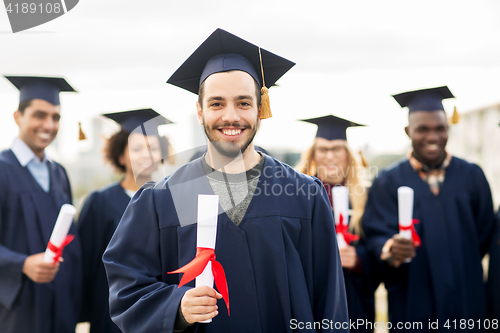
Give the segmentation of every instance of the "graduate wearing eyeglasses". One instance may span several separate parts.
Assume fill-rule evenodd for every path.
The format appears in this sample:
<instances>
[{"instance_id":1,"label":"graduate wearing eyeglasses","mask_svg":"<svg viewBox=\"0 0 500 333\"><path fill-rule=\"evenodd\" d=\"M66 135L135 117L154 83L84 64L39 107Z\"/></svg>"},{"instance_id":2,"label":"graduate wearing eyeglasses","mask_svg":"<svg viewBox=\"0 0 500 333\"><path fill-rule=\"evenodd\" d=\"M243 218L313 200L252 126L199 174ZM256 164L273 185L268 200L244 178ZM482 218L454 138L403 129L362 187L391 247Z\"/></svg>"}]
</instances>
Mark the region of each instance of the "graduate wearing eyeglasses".
<instances>
[{"instance_id":1,"label":"graduate wearing eyeglasses","mask_svg":"<svg viewBox=\"0 0 500 333\"><path fill-rule=\"evenodd\" d=\"M371 253L367 250L362 225L362 219L368 191L362 178L364 166L360 164L348 144L346 132L349 127L365 126L331 115L326 116L301 120L318 126L316 137L313 144L303 155L297 167L298 170L308 175L318 177L325 187L333 210L332 188L339 186L347 187L349 195L349 202L352 213L349 218L348 231L360 239L339 248L344 275L350 322L356 322L361 319L372 324L375 322L375 304L374 293L381 280L381 267ZM369 325L356 325L354 330L351 326L351 332L370 332Z\"/></svg>"}]
</instances>

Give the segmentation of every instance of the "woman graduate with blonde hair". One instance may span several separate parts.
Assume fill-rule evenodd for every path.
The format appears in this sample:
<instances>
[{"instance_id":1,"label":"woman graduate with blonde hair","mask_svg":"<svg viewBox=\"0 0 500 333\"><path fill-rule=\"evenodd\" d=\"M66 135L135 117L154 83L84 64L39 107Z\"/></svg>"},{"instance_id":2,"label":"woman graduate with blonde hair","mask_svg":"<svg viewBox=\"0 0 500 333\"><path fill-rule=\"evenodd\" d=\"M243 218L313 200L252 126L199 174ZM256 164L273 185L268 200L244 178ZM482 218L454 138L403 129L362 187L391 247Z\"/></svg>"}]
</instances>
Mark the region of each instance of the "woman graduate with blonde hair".
<instances>
[{"instance_id":1,"label":"woman graduate with blonde hair","mask_svg":"<svg viewBox=\"0 0 500 333\"><path fill-rule=\"evenodd\" d=\"M362 319L373 324L375 319L374 293L380 282L380 270L375 259L367 250L362 229L362 218L367 197L367 189L363 183L360 175L364 170L366 163L362 157L363 165L359 164L347 143L346 134L346 128L357 126L365 126L331 115L321 117L301 120L318 125L318 129L314 143L303 155L297 167L302 173L319 178L326 189L333 209L332 189L337 186L346 186L349 194L349 204L351 211L348 230L353 234L355 239L359 239L343 247L339 245L339 249L344 273L349 315L352 322ZM366 332L373 331L369 325L359 325L352 332Z\"/></svg>"}]
</instances>

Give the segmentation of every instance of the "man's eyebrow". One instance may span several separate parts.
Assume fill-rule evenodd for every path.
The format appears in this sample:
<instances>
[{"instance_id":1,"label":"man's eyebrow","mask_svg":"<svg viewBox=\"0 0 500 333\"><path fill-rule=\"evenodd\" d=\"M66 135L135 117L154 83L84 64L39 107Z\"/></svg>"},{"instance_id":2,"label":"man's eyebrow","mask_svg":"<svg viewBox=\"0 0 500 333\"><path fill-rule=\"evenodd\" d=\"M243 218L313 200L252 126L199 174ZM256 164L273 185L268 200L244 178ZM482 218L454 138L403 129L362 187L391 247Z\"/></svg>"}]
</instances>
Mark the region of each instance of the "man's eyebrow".
<instances>
[{"instance_id":1,"label":"man's eyebrow","mask_svg":"<svg viewBox=\"0 0 500 333\"><path fill-rule=\"evenodd\" d=\"M220 101L224 100L224 98L220 96L211 96L213 97L209 97L208 100L208 101L212 101L215 100Z\"/></svg>"},{"instance_id":2,"label":"man's eyebrow","mask_svg":"<svg viewBox=\"0 0 500 333\"><path fill-rule=\"evenodd\" d=\"M42 110L36 110L32 113L40 113L45 115L48 114L48 113Z\"/></svg>"},{"instance_id":3,"label":"man's eyebrow","mask_svg":"<svg viewBox=\"0 0 500 333\"><path fill-rule=\"evenodd\" d=\"M250 95L241 95L237 97L236 100L251 99L252 99L254 98Z\"/></svg>"}]
</instances>

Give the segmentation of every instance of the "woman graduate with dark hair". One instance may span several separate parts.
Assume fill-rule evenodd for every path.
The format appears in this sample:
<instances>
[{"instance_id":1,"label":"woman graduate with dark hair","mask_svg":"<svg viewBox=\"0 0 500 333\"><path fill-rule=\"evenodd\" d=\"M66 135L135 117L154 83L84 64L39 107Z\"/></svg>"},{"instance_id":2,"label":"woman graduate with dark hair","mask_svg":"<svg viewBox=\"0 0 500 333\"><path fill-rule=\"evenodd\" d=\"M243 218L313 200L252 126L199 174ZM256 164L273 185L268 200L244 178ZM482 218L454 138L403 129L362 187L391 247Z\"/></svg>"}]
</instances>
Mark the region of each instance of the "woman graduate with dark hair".
<instances>
[{"instance_id":1,"label":"woman graduate with dark hair","mask_svg":"<svg viewBox=\"0 0 500 333\"><path fill-rule=\"evenodd\" d=\"M83 206L78 221L78 228L82 244L84 272L84 297L82 317L81 321L89 321L91 325L90 333L106 333L121 332L117 326L110 320L108 300L109 296L108 285L105 270L101 258L130 200L137 190L145 183L152 180L152 175L157 169L159 163L169 156L168 140L158 135L158 126L172 123L152 109L143 109L107 114L103 115L121 124L121 130L107 139L103 151L105 160L119 173L124 177L118 182L114 183L99 191L91 193ZM169 163L173 163L172 156Z\"/></svg>"},{"instance_id":2,"label":"woman graduate with dark hair","mask_svg":"<svg viewBox=\"0 0 500 333\"><path fill-rule=\"evenodd\" d=\"M352 332L365 332L374 331L370 328L375 320L375 308L374 293L380 282L381 278L380 270L377 266L376 261L368 251L365 245L361 222L367 197L367 190L358 174L366 164L363 159L363 166L359 165L347 143L346 134L346 128L357 126L364 126L332 115L302 120L319 126L314 143L303 155L297 167L298 170L308 175L318 177L326 188L333 209L332 189L337 186L346 186L349 194L349 206L353 209L349 221L349 232L360 238L345 247L339 246L339 250L344 274L349 315L351 322L363 319L365 324L357 325L357 329L350 328Z\"/></svg>"}]
</instances>

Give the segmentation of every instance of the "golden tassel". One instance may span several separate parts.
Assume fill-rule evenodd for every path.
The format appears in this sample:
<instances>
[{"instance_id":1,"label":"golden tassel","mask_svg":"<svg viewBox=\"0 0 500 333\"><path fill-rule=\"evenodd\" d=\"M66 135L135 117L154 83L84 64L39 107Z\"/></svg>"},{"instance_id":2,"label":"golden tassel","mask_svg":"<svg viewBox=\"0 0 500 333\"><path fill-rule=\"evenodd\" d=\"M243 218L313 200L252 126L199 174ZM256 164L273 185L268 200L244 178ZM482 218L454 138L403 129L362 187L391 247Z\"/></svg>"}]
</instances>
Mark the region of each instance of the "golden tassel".
<instances>
[{"instance_id":1,"label":"golden tassel","mask_svg":"<svg viewBox=\"0 0 500 333\"><path fill-rule=\"evenodd\" d=\"M368 168L369 166L369 165L365 158L364 157L363 152L362 154L362 150L360 150L359 153L361 161L361 163L364 168Z\"/></svg>"},{"instance_id":2,"label":"golden tassel","mask_svg":"<svg viewBox=\"0 0 500 333\"><path fill-rule=\"evenodd\" d=\"M456 105L454 108L453 116L452 114L451 120L451 124L457 124L460 120L460 115L457 111Z\"/></svg>"},{"instance_id":3,"label":"golden tassel","mask_svg":"<svg viewBox=\"0 0 500 333\"><path fill-rule=\"evenodd\" d=\"M86 136L83 131L82 129L81 122L79 122L79 141L81 141L86 140Z\"/></svg>"},{"instance_id":4,"label":"golden tassel","mask_svg":"<svg viewBox=\"0 0 500 333\"><path fill-rule=\"evenodd\" d=\"M167 148L168 154L168 161L170 165L174 165L175 163L175 157L172 145L170 144L170 140Z\"/></svg>"},{"instance_id":5,"label":"golden tassel","mask_svg":"<svg viewBox=\"0 0 500 333\"><path fill-rule=\"evenodd\" d=\"M271 113L269 97L268 93L268 89L264 85L261 89L261 96L262 94L261 101L261 108L260 119L266 119L272 117L272 113Z\"/></svg>"},{"instance_id":6,"label":"golden tassel","mask_svg":"<svg viewBox=\"0 0 500 333\"><path fill-rule=\"evenodd\" d=\"M260 119L266 119L272 117L271 109L270 106L270 102L268 93L268 89L265 85L264 73L261 54L261 50L259 46L259 55L261 68L262 78L261 99L261 106Z\"/></svg>"}]
</instances>

